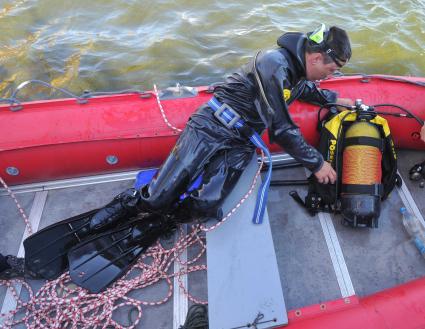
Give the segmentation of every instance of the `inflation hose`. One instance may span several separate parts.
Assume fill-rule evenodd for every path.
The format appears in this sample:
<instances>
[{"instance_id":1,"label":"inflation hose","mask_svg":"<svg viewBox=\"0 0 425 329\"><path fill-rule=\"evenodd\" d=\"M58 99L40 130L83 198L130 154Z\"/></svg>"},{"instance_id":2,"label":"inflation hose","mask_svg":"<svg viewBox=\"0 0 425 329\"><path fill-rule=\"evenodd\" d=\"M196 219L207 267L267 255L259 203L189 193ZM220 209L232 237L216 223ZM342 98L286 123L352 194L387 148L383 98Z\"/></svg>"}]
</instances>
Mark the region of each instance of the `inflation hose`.
<instances>
[{"instance_id":1,"label":"inflation hose","mask_svg":"<svg viewBox=\"0 0 425 329\"><path fill-rule=\"evenodd\" d=\"M412 118L416 120L421 126L424 125L424 120L423 120L409 110L401 106L394 104L375 104L377 105L372 105L368 107L371 109L371 113L375 112L373 113L384 115L389 115L397 117L410 118ZM321 106L318 112L318 120L320 123L320 115L323 108L326 108L334 112L339 112L338 107L343 107L349 110L353 110L353 106L348 106L343 104L333 103L328 103L322 106ZM383 112L379 111L376 111L373 109L378 107L392 107L397 108L407 113L407 115L402 113Z\"/></svg>"}]
</instances>

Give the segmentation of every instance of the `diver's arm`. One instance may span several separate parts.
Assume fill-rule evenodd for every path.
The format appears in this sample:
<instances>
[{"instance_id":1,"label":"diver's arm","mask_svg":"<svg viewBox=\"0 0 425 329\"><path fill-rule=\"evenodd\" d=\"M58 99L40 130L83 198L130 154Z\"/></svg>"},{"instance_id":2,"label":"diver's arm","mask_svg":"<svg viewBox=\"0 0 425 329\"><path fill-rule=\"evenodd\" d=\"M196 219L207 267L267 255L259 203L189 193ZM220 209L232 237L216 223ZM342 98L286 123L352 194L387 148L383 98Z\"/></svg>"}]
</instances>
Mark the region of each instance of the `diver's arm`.
<instances>
[{"instance_id":1,"label":"diver's arm","mask_svg":"<svg viewBox=\"0 0 425 329\"><path fill-rule=\"evenodd\" d=\"M287 105L284 96L284 90L292 88L289 79L289 73L286 60L276 52L268 52L259 57L257 63L258 73L260 77L264 91L268 104L273 111L273 114L267 113L271 120L269 131L270 140L278 144L293 157L307 168L313 172L319 172L323 165L324 160L321 154L312 146L307 143L302 135L300 130L293 121L289 113Z\"/></svg>"},{"instance_id":2,"label":"diver's arm","mask_svg":"<svg viewBox=\"0 0 425 329\"><path fill-rule=\"evenodd\" d=\"M331 90L318 88L314 82L305 80L302 82L301 91L299 97L299 99L303 101L320 105L324 105L330 103L334 103L347 106L354 106L354 101L349 98L339 98L337 92ZM343 107L339 110L344 110L347 109Z\"/></svg>"},{"instance_id":3,"label":"diver's arm","mask_svg":"<svg viewBox=\"0 0 425 329\"><path fill-rule=\"evenodd\" d=\"M337 103L338 96L337 92L325 89L318 88L316 84L312 81L304 80L302 83L302 89L298 98L303 101L311 103L319 104L320 105L324 105L328 103Z\"/></svg>"},{"instance_id":4,"label":"diver's arm","mask_svg":"<svg viewBox=\"0 0 425 329\"><path fill-rule=\"evenodd\" d=\"M287 129L278 129L274 130L274 141L283 148L295 159L303 165L308 169L314 173L318 172L322 168L324 161L323 156L312 146L307 143L301 133L300 129L294 126Z\"/></svg>"}]
</instances>

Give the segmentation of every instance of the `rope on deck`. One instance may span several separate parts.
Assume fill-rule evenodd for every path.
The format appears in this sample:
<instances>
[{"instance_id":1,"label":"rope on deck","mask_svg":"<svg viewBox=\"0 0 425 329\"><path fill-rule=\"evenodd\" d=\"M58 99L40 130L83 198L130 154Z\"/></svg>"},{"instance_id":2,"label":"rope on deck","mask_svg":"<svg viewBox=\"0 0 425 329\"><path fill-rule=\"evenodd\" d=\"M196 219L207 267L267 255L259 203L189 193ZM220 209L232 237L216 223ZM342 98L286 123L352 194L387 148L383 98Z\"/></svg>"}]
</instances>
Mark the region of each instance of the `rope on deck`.
<instances>
[{"instance_id":1,"label":"rope on deck","mask_svg":"<svg viewBox=\"0 0 425 329\"><path fill-rule=\"evenodd\" d=\"M12 198L16 205L18 210L20 213L26 225L26 229L27 229L30 236L33 232L33 230L29 220L25 213L25 212L20 204L17 199L15 195L1 176L0 177L0 181L3 186L7 191L10 197Z\"/></svg>"}]
</instances>

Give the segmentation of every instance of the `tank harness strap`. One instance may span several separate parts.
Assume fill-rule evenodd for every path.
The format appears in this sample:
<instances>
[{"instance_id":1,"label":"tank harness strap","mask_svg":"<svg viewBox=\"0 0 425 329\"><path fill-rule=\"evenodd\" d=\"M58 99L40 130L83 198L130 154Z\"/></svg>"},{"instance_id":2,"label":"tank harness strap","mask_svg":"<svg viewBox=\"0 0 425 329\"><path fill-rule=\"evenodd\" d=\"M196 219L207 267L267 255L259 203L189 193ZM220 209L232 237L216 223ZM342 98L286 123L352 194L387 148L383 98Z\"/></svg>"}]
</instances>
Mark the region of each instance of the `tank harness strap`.
<instances>
[{"instance_id":1,"label":"tank harness strap","mask_svg":"<svg viewBox=\"0 0 425 329\"><path fill-rule=\"evenodd\" d=\"M361 184L343 184L341 190L342 193L359 194L366 194L378 196L382 196L383 194L383 188L382 184L363 185Z\"/></svg>"},{"instance_id":2,"label":"tank harness strap","mask_svg":"<svg viewBox=\"0 0 425 329\"><path fill-rule=\"evenodd\" d=\"M257 197L253 220L253 224L261 224L262 222L267 202L268 190L270 183L272 171L272 162L271 155L266 145L262 140L258 133L254 129L247 125L238 113L228 105L219 101L213 96L208 102L209 107L213 110L214 114L218 121L226 127L230 129L234 128L238 130L245 136L250 139L251 142L265 153L269 162L269 167L265 179L260 187Z\"/></svg>"},{"instance_id":3,"label":"tank harness strap","mask_svg":"<svg viewBox=\"0 0 425 329\"><path fill-rule=\"evenodd\" d=\"M382 152L384 148L384 143L382 139L380 139L369 137L365 137L361 136L363 137L351 137L345 138L344 142L344 147L350 146L353 145L364 145L373 146L377 148Z\"/></svg>"}]
</instances>

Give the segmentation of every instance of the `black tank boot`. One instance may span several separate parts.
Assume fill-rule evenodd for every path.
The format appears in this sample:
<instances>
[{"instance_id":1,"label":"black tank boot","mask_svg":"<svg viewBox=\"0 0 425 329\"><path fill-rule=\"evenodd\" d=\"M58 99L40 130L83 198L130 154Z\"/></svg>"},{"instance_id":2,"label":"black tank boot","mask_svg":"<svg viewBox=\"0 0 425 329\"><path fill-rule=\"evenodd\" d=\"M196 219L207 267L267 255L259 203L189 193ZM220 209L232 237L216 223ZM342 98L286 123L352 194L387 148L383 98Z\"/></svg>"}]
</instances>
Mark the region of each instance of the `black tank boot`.
<instances>
[{"instance_id":1,"label":"black tank boot","mask_svg":"<svg viewBox=\"0 0 425 329\"><path fill-rule=\"evenodd\" d=\"M92 218L90 222L90 230L101 230L108 226L111 226L116 223L123 219L133 217L142 211L140 201L141 199L139 191L133 188L130 188L116 196L111 202L99 210Z\"/></svg>"}]
</instances>

